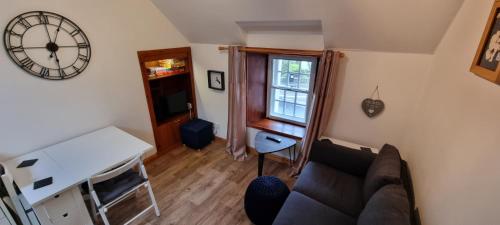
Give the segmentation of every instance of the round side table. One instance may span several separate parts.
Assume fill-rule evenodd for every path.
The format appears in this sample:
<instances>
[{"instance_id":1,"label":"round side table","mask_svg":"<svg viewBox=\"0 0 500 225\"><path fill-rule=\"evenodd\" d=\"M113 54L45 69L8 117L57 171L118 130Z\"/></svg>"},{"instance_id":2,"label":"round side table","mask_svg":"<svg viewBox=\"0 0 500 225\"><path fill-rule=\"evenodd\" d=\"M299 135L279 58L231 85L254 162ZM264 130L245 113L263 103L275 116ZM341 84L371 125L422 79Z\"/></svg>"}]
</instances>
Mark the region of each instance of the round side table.
<instances>
[{"instance_id":1,"label":"round side table","mask_svg":"<svg viewBox=\"0 0 500 225\"><path fill-rule=\"evenodd\" d=\"M262 176L263 164L264 164L265 154L286 150L288 149L289 153L289 160L291 165L295 159L295 152L296 140L289 138L261 131L262 132L258 132L255 138L255 147L258 154L258 176ZM293 157L292 155L293 152Z\"/></svg>"}]
</instances>

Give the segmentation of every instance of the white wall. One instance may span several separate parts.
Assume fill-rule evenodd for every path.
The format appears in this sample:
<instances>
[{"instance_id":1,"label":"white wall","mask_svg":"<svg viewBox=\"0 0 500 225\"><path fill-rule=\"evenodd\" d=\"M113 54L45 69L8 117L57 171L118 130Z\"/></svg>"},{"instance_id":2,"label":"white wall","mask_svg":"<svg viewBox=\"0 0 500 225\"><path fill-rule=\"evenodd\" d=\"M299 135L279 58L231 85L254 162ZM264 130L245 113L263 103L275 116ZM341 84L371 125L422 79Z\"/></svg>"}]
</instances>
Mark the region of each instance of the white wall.
<instances>
[{"instance_id":1,"label":"white wall","mask_svg":"<svg viewBox=\"0 0 500 225\"><path fill-rule=\"evenodd\" d=\"M417 198L417 203L421 211L423 224L432 225L457 225L476 224L487 225L500 224L499 205L500 191L500 148L499 128L500 124L500 87L469 72L469 69L489 14L493 0L466 0L453 23L436 51L427 90L418 111L407 143L404 147L409 152L408 159L413 175Z\"/></svg>"},{"instance_id":2,"label":"white wall","mask_svg":"<svg viewBox=\"0 0 500 225\"><path fill-rule=\"evenodd\" d=\"M207 44L191 44L193 66L195 79L195 84L197 104L198 114L199 118L213 122L216 133L216 136L225 139L227 135L228 111L228 57L227 52L222 52L218 50L219 45ZM212 70L223 71L225 76L225 90L221 91L208 88L208 78L207 71Z\"/></svg>"},{"instance_id":3,"label":"white wall","mask_svg":"<svg viewBox=\"0 0 500 225\"><path fill-rule=\"evenodd\" d=\"M336 102L326 134L332 137L379 148L386 143L391 143L401 147L404 138L403 134L409 129L408 124L412 113L416 108L428 78L432 55L392 53L345 50L340 50L345 53L339 72ZM192 44L193 58L195 70L199 116L220 125L218 136L225 139L227 123L227 90L221 93L207 88L206 70L215 69L227 71L227 52L221 52L216 48L220 45L206 44ZM304 34L254 33L247 36L247 46L262 47L308 49L324 50L324 43L322 35L314 34ZM361 102L364 98L369 97L378 82L380 86L381 97L386 104L386 110L379 117L371 119L364 115L361 109ZM249 128L247 138L249 146L254 147L254 139L257 129Z\"/></svg>"},{"instance_id":4,"label":"white wall","mask_svg":"<svg viewBox=\"0 0 500 225\"><path fill-rule=\"evenodd\" d=\"M286 33L288 32L279 32L275 33L267 32L262 32L258 33L253 33L247 34L246 39L246 46L257 47L280 48L314 50L324 50L324 40L323 35L319 34L313 34L294 32Z\"/></svg>"},{"instance_id":5,"label":"white wall","mask_svg":"<svg viewBox=\"0 0 500 225\"><path fill-rule=\"evenodd\" d=\"M0 161L45 146L112 124L124 129L150 143L154 142L136 51L140 50L187 46L187 41L150 1L124 0L110 0L106 1L94 0L85 1L67 0L1 0L0 5L0 27L5 27L10 20L21 13L33 10L47 10L64 15L79 25L87 35L92 45L92 59L86 70L77 77L63 81L49 81L34 77L21 70L9 59L4 50L0 51Z\"/></svg>"},{"instance_id":6,"label":"white wall","mask_svg":"<svg viewBox=\"0 0 500 225\"><path fill-rule=\"evenodd\" d=\"M324 135L372 147L379 148L386 143L390 143L400 147L403 142L404 134L408 129L411 114L415 109L424 89L425 84L428 78L432 55L424 54L410 54L347 50L339 50L345 53L345 57L341 61L339 72L334 109L329 119L329 125ZM316 34L286 34L261 33L247 35L247 45L254 47L264 47L302 49L323 50L324 46L323 36ZM379 82L381 97L386 105L386 110L378 117L370 119L361 111L361 103L363 99L369 97L375 88ZM248 134L248 144L254 148L253 140L257 130L250 127ZM402 149L403 157L405 154L404 148Z\"/></svg>"},{"instance_id":7,"label":"white wall","mask_svg":"<svg viewBox=\"0 0 500 225\"><path fill-rule=\"evenodd\" d=\"M342 50L346 56L341 60L337 82L335 104L325 135L359 144L379 148L388 143L401 147L405 132L410 129L408 124L424 90L424 86L428 78L432 55L373 52ZM368 118L361 109L361 102L372 94L378 83L380 95L385 104L385 111L375 118ZM400 149L404 153L405 149ZM374 98L378 97L375 93Z\"/></svg>"}]
</instances>

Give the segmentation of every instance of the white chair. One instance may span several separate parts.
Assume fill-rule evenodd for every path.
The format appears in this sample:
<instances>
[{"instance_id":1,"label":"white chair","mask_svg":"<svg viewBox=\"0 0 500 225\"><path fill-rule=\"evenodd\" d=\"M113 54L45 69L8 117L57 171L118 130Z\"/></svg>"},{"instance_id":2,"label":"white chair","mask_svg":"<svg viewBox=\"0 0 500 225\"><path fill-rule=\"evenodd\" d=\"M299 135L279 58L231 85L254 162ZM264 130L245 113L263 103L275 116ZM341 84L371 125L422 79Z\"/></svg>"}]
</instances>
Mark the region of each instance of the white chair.
<instances>
[{"instance_id":1,"label":"white chair","mask_svg":"<svg viewBox=\"0 0 500 225\"><path fill-rule=\"evenodd\" d=\"M32 212L31 206L27 205L23 205L21 200L22 196L16 192L14 185L13 179L12 179L10 174L5 170L3 166L0 165L0 172L1 180L8 194L8 196L3 197L1 201L6 204L13 210L14 210L17 215L23 224L29 225L34 224L39 224L36 217L32 219L28 218L28 213Z\"/></svg>"},{"instance_id":2,"label":"white chair","mask_svg":"<svg viewBox=\"0 0 500 225\"><path fill-rule=\"evenodd\" d=\"M123 165L101 174L95 175L88 179L88 185L91 198L91 208L95 220L97 217L97 210L100 215L105 225L110 225L110 224L106 216L108 209L136 192L141 187L147 188L151 202L149 206L124 224L130 223L144 214L149 210L154 208L157 217L161 215L158 207L144 166L140 154ZM139 172L135 172L133 168L138 165Z\"/></svg>"},{"instance_id":3,"label":"white chair","mask_svg":"<svg viewBox=\"0 0 500 225\"><path fill-rule=\"evenodd\" d=\"M17 225L17 224L14 219L10 212L9 208L13 208L6 205L6 203L10 201L10 198L9 198L5 196L0 199L0 213L2 213L2 215L0 215L0 221L4 220L4 221L8 222L9 225Z\"/></svg>"}]
</instances>

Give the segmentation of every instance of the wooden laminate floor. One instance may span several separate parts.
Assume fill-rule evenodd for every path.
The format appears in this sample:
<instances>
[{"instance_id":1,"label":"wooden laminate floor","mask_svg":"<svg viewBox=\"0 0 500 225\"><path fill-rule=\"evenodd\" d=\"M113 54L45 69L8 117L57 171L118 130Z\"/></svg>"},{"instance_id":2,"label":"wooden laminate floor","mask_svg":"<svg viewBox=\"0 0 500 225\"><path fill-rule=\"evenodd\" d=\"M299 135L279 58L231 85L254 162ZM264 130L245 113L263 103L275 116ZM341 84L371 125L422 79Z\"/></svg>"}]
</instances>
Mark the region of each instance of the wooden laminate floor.
<instances>
[{"instance_id":1,"label":"wooden laminate floor","mask_svg":"<svg viewBox=\"0 0 500 225\"><path fill-rule=\"evenodd\" d=\"M174 150L158 158L147 165L147 170L161 213L161 217L156 217L152 210L132 224L155 224L167 225L171 224L188 225L225 225L252 224L247 217L244 210L243 201L245 191L248 185L257 175L257 157L251 154L248 160L243 162L234 161L224 150L226 144L221 141L216 141L209 146L199 152L183 147ZM149 200L142 189L135 197L125 201L111 208L108 214L111 224L120 224L132 217L147 205ZM272 175L281 178L290 188L296 180L288 176L289 170L288 165L266 160L264 166L264 175Z\"/></svg>"}]
</instances>

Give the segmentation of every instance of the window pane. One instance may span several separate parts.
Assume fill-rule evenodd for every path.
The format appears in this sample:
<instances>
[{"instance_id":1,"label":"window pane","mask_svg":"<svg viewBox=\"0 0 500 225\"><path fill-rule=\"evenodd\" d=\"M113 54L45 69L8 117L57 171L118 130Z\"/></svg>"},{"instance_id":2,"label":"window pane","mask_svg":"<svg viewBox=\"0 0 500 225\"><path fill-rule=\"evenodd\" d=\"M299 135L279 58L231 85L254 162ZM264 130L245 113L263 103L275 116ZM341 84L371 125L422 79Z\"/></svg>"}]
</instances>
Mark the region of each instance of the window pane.
<instances>
[{"instance_id":1,"label":"window pane","mask_svg":"<svg viewBox=\"0 0 500 225\"><path fill-rule=\"evenodd\" d=\"M283 76L281 72L275 72L277 71L273 72L273 77L272 81L274 86L282 86L286 85L287 80L282 80L281 77ZM286 75L285 76L286 78Z\"/></svg>"},{"instance_id":2,"label":"window pane","mask_svg":"<svg viewBox=\"0 0 500 225\"><path fill-rule=\"evenodd\" d=\"M284 102L280 101L274 101L273 113L282 114L283 114L284 108Z\"/></svg>"},{"instance_id":3,"label":"window pane","mask_svg":"<svg viewBox=\"0 0 500 225\"><path fill-rule=\"evenodd\" d=\"M311 64L313 63L306 61L301 61L300 73L305 74L310 74L311 72Z\"/></svg>"},{"instance_id":4,"label":"window pane","mask_svg":"<svg viewBox=\"0 0 500 225\"><path fill-rule=\"evenodd\" d=\"M300 79L299 88L305 90L309 90L310 78L310 76L308 75L300 75Z\"/></svg>"},{"instance_id":5,"label":"window pane","mask_svg":"<svg viewBox=\"0 0 500 225\"><path fill-rule=\"evenodd\" d=\"M284 114L288 116L294 116L294 104L292 103L285 102L285 112Z\"/></svg>"},{"instance_id":6,"label":"window pane","mask_svg":"<svg viewBox=\"0 0 500 225\"><path fill-rule=\"evenodd\" d=\"M278 67L280 71L284 72L288 72L289 62L288 60L274 60L274 62L279 61L282 63L278 65L280 66Z\"/></svg>"},{"instance_id":7,"label":"window pane","mask_svg":"<svg viewBox=\"0 0 500 225\"><path fill-rule=\"evenodd\" d=\"M291 88L296 88L298 87L299 75L295 74L289 74L288 80L288 84L287 86Z\"/></svg>"},{"instance_id":8,"label":"window pane","mask_svg":"<svg viewBox=\"0 0 500 225\"><path fill-rule=\"evenodd\" d=\"M279 86L282 86L287 87L288 85L288 74L286 73L280 73L279 80L280 78Z\"/></svg>"},{"instance_id":9,"label":"window pane","mask_svg":"<svg viewBox=\"0 0 500 225\"><path fill-rule=\"evenodd\" d=\"M274 100L278 100L283 101L285 100L284 91L285 90L278 89L274 89Z\"/></svg>"},{"instance_id":10,"label":"window pane","mask_svg":"<svg viewBox=\"0 0 500 225\"><path fill-rule=\"evenodd\" d=\"M315 73L312 70L316 62L311 59L301 59L294 57L289 57L283 56L283 58L273 58L269 66L271 79L269 82L270 99L269 100L268 114L274 118L288 121L292 121L300 123L304 123L308 113L307 111L309 98L310 87L313 81L311 73Z\"/></svg>"},{"instance_id":11,"label":"window pane","mask_svg":"<svg viewBox=\"0 0 500 225\"><path fill-rule=\"evenodd\" d=\"M303 119L305 119L306 111L306 107L301 105L296 105L295 108L295 117Z\"/></svg>"},{"instance_id":12,"label":"window pane","mask_svg":"<svg viewBox=\"0 0 500 225\"><path fill-rule=\"evenodd\" d=\"M299 61L289 61L289 72L294 73L299 73L300 64Z\"/></svg>"},{"instance_id":13,"label":"window pane","mask_svg":"<svg viewBox=\"0 0 500 225\"><path fill-rule=\"evenodd\" d=\"M291 103L295 103L295 96L296 92L290 91L286 91L285 100L287 102Z\"/></svg>"},{"instance_id":14,"label":"window pane","mask_svg":"<svg viewBox=\"0 0 500 225\"><path fill-rule=\"evenodd\" d=\"M309 94L301 93L297 93L296 102L297 104L304 105L304 106L307 105L308 95Z\"/></svg>"}]
</instances>

